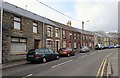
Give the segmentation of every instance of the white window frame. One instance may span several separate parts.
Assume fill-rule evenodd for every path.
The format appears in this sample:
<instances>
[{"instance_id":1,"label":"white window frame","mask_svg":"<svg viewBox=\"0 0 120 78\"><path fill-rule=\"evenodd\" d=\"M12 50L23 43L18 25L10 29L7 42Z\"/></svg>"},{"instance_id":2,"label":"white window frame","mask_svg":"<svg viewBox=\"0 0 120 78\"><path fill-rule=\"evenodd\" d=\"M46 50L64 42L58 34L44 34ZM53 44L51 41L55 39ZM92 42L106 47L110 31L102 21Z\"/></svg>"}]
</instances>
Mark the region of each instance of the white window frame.
<instances>
[{"instance_id":1,"label":"white window frame","mask_svg":"<svg viewBox=\"0 0 120 78\"><path fill-rule=\"evenodd\" d=\"M63 38L67 38L66 37L65 34L66 36L66 31L64 29L62 32L63 34Z\"/></svg>"},{"instance_id":2,"label":"white window frame","mask_svg":"<svg viewBox=\"0 0 120 78\"><path fill-rule=\"evenodd\" d=\"M21 18L16 16L14 16L14 29L21 30Z\"/></svg>"},{"instance_id":3,"label":"white window frame","mask_svg":"<svg viewBox=\"0 0 120 78\"><path fill-rule=\"evenodd\" d=\"M66 41L63 41L63 48L66 48L66 43L67 45Z\"/></svg>"},{"instance_id":4,"label":"white window frame","mask_svg":"<svg viewBox=\"0 0 120 78\"><path fill-rule=\"evenodd\" d=\"M25 38L18 38L12 37L11 39L11 53L15 53L22 52L24 51L12 51L13 50L12 47L13 43L14 45L17 44L19 45L22 44L20 45L25 44L24 47L25 45L24 49L25 51L24 52L28 51L27 50L27 46L26 48L27 44L27 39ZM23 46L22 45L22 47L23 47ZM14 50L15 50L15 49L14 48Z\"/></svg>"},{"instance_id":5,"label":"white window frame","mask_svg":"<svg viewBox=\"0 0 120 78\"><path fill-rule=\"evenodd\" d=\"M57 37L59 37L59 29L57 27L55 30L55 37L59 38Z\"/></svg>"},{"instance_id":6,"label":"white window frame","mask_svg":"<svg viewBox=\"0 0 120 78\"><path fill-rule=\"evenodd\" d=\"M33 33L38 33L38 23L34 22L33 23Z\"/></svg>"}]
</instances>

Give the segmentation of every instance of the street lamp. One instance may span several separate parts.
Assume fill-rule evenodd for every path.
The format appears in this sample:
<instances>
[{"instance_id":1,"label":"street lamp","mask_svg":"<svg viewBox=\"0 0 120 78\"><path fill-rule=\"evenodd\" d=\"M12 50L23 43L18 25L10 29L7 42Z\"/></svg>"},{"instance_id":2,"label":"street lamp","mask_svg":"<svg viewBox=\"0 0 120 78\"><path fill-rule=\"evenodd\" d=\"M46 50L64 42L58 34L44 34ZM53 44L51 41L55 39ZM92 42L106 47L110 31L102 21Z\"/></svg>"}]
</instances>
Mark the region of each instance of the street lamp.
<instances>
[{"instance_id":1,"label":"street lamp","mask_svg":"<svg viewBox=\"0 0 120 78\"><path fill-rule=\"evenodd\" d=\"M82 41L82 46L84 46L84 23L86 22L82 21L82 39L81 43ZM89 22L89 20L85 21L88 22Z\"/></svg>"}]
</instances>

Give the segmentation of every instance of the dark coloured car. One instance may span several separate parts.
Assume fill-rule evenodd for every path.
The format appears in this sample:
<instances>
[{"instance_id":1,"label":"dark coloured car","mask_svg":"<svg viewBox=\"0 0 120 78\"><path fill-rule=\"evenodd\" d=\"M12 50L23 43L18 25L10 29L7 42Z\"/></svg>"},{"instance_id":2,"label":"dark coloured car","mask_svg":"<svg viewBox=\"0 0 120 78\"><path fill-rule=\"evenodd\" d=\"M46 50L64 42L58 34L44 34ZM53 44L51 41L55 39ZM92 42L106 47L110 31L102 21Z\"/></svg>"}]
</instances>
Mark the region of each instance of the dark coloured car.
<instances>
[{"instance_id":1,"label":"dark coloured car","mask_svg":"<svg viewBox=\"0 0 120 78\"><path fill-rule=\"evenodd\" d=\"M114 48L114 45L110 45L109 47L108 45L108 49L110 49Z\"/></svg>"},{"instance_id":2,"label":"dark coloured car","mask_svg":"<svg viewBox=\"0 0 120 78\"><path fill-rule=\"evenodd\" d=\"M80 52L89 52L90 50L87 46L83 46L80 48Z\"/></svg>"},{"instance_id":3,"label":"dark coloured car","mask_svg":"<svg viewBox=\"0 0 120 78\"><path fill-rule=\"evenodd\" d=\"M43 62L44 63L50 60L59 59L59 54L57 52L50 50L52 49L45 48L42 48L38 49L32 49L28 52L27 57L27 61L31 63L32 62Z\"/></svg>"},{"instance_id":4,"label":"dark coloured car","mask_svg":"<svg viewBox=\"0 0 120 78\"><path fill-rule=\"evenodd\" d=\"M75 55L75 50L71 48L60 48L58 54L59 52L60 56L68 56L68 57L72 55Z\"/></svg>"}]
</instances>

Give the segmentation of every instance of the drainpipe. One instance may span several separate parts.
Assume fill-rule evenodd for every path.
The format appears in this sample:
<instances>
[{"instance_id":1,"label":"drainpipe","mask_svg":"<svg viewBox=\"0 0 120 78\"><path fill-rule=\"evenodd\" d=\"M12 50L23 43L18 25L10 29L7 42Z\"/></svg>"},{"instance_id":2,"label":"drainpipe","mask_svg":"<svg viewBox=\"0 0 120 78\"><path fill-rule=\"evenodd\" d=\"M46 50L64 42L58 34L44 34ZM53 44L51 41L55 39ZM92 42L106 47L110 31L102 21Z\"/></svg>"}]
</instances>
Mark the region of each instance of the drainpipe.
<instances>
[{"instance_id":1,"label":"drainpipe","mask_svg":"<svg viewBox=\"0 0 120 78\"><path fill-rule=\"evenodd\" d=\"M43 49L45 46L45 33L44 26L45 28L45 23L43 21L43 35L42 33L43 37L42 35L43 39L42 37L43 45ZM45 19L44 16L43 19Z\"/></svg>"},{"instance_id":2,"label":"drainpipe","mask_svg":"<svg viewBox=\"0 0 120 78\"><path fill-rule=\"evenodd\" d=\"M0 23L1 21L0 28L0 57L1 61L0 59L0 64L2 64L2 20L3 16L2 18L3 14L3 10L2 3L3 5L3 0L0 1L1 13L1 19Z\"/></svg>"},{"instance_id":3,"label":"drainpipe","mask_svg":"<svg viewBox=\"0 0 120 78\"><path fill-rule=\"evenodd\" d=\"M60 28L60 48L62 48L62 42L63 44L62 37L62 31L63 33L62 28Z\"/></svg>"}]
</instances>

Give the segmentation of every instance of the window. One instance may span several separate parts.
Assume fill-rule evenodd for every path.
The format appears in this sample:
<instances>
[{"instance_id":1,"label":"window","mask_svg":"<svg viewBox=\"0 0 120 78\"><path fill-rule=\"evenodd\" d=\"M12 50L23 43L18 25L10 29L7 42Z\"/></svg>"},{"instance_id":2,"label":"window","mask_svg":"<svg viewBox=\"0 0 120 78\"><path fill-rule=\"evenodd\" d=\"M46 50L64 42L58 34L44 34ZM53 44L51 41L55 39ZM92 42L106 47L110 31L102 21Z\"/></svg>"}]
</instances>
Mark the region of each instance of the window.
<instances>
[{"instance_id":1,"label":"window","mask_svg":"<svg viewBox=\"0 0 120 78\"><path fill-rule=\"evenodd\" d=\"M49 51L50 53L54 53L53 52L50 48Z\"/></svg>"},{"instance_id":2,"label":"window","mask_svg":"<svg viewBox=\"0 0 120 78\"><path fill-rule=\"evenodd\" d=\"M80 36L79 33L77 38L79 41L80 37Z\"/></svg>"},{"instance_id":3,"label":"window","mask_svg":"<svg viewBox=\"0 0 120 78\"><path fill-rule=\"evenodd\" d=\"M11 52L26 52L26 41L27 43L26 39L22 38L11 38Z\"/></svg>"},{"instance_id":4,"label":"window","mask_svg":"<svg viewBox=\"0 0 120 78\"><path fill-rule=\"evenodd\" d=\"M75 41L74 44L74 48L77 48L76 43Z\"/></svg>"},{"instance_id":5,"label":"window","mask_svg":"<svg viewBox=\"0 0 120 78\"><path fill-rule=\"evenodd\" d=\"M72 33L69 33L69 38L72 39Z\"/></svg>"},{"instance_id":6,"label":"window","mask_svg":"<svg viewBox=\"0 0 120 78\"><path fill-rule=\"evenodd\" d=\"M71 48L72 47L72 43L70 41L69 43L69 47Z\"/></svg>"},{"instance_id":7,"label":"window","mask_svg":"<svg viewBox=\"0 0 120 78\"><path fill-rule=\"evenodd\" d=\"M50 37L51 35L51 27L48 27L47 30L47 36Z\"/></svg>"},{"instance_id":8,"label":"window","mask_svg":"<svg viewBox=\"0 0 120 78\"><path fill-rule=\"evenodd\" d=\"M22 30L21 23L21 18L19 17L14 16L14 29L21 30Z\"/></svg>"},{"instance_id":9,"label":"window","mask_svg":"<svg viewBox=\"0 0 120 78\"><path fill-rule=\"evenodd\" d=\"M65 38L66 33L63 29L63 38Z\"/></svg>"},{"instance_id":10,"label":"window","mask_svg":"<svg viewBox=\"0 0 120 78\"><path fill-rule=\"evenodd\" d=\"M85 40L87 40L87 35L85 35Z\"/></svg>"},{"instance_id":11,"label":"window","mask_svg":"<svg viewBox=\"0 0 120 78\"><path fill-rule=\"evenodd\" d=\"M63 47L66 48L66 41L63 41Z\"/></svg>"},{"instance_id":12,"label":"window","mask_svg":"<svg viewBox=\"0 0 120 78\"><path fill-rule=\"evenodd\" d=\"M45 49L45 53L49 54L51 53L47 50L49 49Z\"/></svg>"},{"instance_id":13,"label":"window","mask_svg":"<svg viewBox=\"0 0 120 78\"><path fill-rule=\"evenodd\" d=\"M51 40L47 40L46 43L46 47L52 49L52 41Z\"/></svg>"},{"instance_id":14,"label":"window","mask_svg":"<svg viewBox=\"0 0 120 78\"><path fill-rule=\"evenodd\" d=\"M45 49L41 48L40 47L39 52L40 54L44 54L45 53Z\"/></svg>"},{"instance_id":15,"label":"window","mask_svg":"<svg viewBox=\"0 0 120 78\"><path fill-rule=\"evenodd\" d=\"M53 37L53 28L50 26L48 26L47 29L47 36L49 37Z\"/></svg>"},{"instance_id":16,"label":"window","mask_svg":"<svg viewBox=\"0 0 120 78\"><path fill-rule=\"evenodd\" d=\"M55 29L55 37L59 37L59 29L57 29L59 28Z\"/></svg>"},{"instance_id":17,"label":"window","mask_svg":"<svg viewBox=\"0 0 120 78\"><path fill-rule=\"evenodd\" d=\"M38 31L37 32L38 28L38 24L34 22L33 23L33 33L37 33Z\"/></svg>"},{"instance_id":18,"label":"window","mask_svg":"<svg viewBox=\"0 0 120 78\"><path fill-rule=\"evenodd\" d=\"M74 33L74 39L76 39L76 33Z\"/></svg>"}]
</instances>

